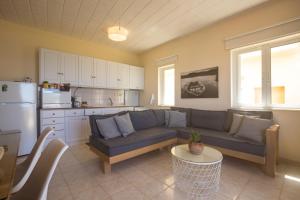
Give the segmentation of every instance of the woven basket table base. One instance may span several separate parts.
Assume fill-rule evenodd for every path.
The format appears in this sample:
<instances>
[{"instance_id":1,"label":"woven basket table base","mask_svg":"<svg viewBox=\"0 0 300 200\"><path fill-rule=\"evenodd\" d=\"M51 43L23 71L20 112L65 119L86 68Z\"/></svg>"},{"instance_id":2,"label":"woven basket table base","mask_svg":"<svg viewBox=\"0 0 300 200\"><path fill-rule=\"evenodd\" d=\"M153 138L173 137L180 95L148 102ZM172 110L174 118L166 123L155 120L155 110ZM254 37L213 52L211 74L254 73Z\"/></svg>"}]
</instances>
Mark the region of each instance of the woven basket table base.
<instances>
[{"instance_id":1,"label":"woven basket table base","mask_svg":"<svg viewBox=\"0 0 300 200\"><path fill-rule=\"evenodd\" d=\"M179 159L173 155L172 157L173 171L174 175L175 183L176 188L186 193L189 199L198 200L210 200L215 199L216 192L218 191L220 178L222 160L212 163L195 163Z\"/></svg>"}]
</instances>

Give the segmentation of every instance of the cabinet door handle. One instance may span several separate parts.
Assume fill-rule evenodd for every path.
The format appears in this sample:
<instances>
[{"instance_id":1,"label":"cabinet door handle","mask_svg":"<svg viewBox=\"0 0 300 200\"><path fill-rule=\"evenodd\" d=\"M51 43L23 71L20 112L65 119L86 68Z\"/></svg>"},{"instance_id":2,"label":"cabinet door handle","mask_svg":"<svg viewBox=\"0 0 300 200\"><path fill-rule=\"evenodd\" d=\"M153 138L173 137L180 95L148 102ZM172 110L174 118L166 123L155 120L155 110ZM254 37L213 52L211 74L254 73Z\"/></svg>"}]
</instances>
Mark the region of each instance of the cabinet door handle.
<instances>
[{"instance_id":1,"label":"cabinet door handle","mask_svg":"<svg viewBox=\"0 0 300 200\"><path fill-rule=\"evenodd\" d=\"M52 115L55 115L55 113L52 113Z\"/></svg>"},{"instance_id":2,"label":"cabinet door handle","mask_svg":"<svg viewBox=\"0 0 300 200\"><path fill-rule=\"evenodd\" d=\"M55 123L55 120L51 121L54 123Z\"/></svg>"}]
</instances>

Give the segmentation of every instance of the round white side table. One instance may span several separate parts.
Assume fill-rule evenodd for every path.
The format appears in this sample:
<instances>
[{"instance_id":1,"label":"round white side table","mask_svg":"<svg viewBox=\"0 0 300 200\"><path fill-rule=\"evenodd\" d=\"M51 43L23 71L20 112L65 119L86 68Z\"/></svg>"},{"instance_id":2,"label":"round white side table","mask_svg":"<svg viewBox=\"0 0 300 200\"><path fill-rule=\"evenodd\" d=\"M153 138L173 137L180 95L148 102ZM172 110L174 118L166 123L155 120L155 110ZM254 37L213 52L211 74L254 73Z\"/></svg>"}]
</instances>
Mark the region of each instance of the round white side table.
<instances>
[{"instance_id":1,"label":"round white side table","mask_svg":"<svg viewBox=\"0 0 300 200\"><path fill-rule=\"evenodd\" d=\"M214 199L215 195L219 188L219 183L221 171L221 165L223 157L221 153L217 150L210 147L205 146L203 152L199 155L195 155L189 152L189 149L187 144L175 146L171 150L172 156L173 170L176 188L184 192L186 192L189 199L205 200L210 199Z\"/></svg>"}]
</instances>

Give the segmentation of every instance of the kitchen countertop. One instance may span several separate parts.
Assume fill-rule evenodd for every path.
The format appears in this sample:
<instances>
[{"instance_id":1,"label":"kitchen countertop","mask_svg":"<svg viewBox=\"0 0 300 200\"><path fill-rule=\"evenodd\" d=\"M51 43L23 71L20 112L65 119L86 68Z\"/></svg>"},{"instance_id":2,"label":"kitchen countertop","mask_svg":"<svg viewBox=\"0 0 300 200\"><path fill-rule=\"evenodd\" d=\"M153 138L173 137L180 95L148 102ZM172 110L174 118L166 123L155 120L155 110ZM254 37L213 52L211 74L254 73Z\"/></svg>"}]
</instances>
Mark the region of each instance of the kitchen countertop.
<instances>
[{"instance_id":1,"label":"kitchen countertop","mask_svg":"<svg viewBox=\"0 0 300 200\"><path fill-rule=\"evenodd\" d=\"M131 106L121 105L118 105L114 106L89 106L85 107L73 108L38 108L41 110L62 110L77 109L90 109L105 108L115 108L130 107L144 107L142 106Z\"/></svg>"}]
</instances>

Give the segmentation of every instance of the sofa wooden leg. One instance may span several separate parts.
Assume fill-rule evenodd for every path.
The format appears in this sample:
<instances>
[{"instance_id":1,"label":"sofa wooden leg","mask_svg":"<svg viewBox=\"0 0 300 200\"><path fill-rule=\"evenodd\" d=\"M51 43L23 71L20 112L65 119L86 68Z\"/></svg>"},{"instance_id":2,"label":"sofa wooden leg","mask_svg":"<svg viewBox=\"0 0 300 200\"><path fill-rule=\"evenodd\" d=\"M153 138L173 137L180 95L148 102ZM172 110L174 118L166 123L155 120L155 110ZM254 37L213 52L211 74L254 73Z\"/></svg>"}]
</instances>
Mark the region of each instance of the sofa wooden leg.
<instances>
[{"instance_id":1,"label":"sofa wooden leg","mask_svg":"<svg viewBox=\"0 0 300 200\"><path fill-rule=\"evenodd\" d=\"M108 174L111 173L111 163L110 165L107 161L103 161L103 170L104 174Z\"/></svg>"}]
</instances>

